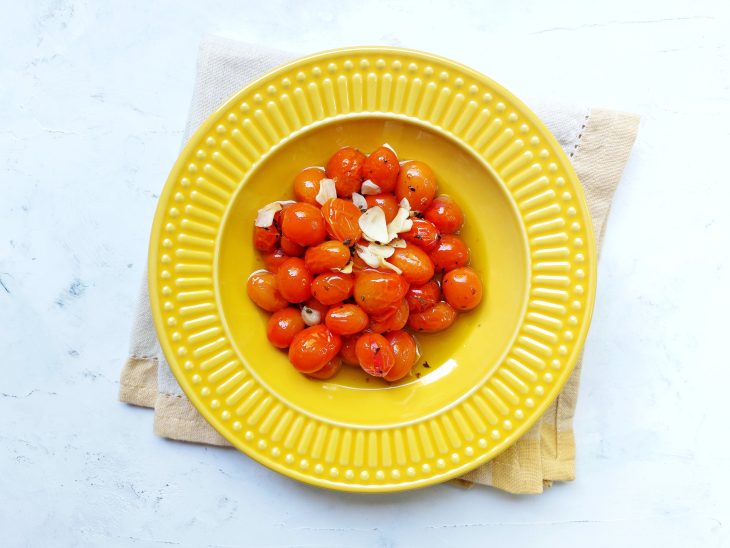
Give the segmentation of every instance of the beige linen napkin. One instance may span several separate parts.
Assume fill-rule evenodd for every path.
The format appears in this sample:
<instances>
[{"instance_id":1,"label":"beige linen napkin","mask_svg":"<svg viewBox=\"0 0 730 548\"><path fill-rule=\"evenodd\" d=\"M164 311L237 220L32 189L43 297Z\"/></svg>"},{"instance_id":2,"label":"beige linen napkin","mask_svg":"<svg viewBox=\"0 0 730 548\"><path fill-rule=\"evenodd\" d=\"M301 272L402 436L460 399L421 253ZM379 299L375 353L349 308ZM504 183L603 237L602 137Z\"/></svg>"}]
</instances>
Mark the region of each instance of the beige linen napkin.
<instances>
[{"instance_id":1,"label":"beige linen napkin","mask_svg":"<svg viewBox=\"0 0 730 548\"><path fill-rule=\"evenodd\" d=\"M638 116L594 108L548 107L531 105L553 133L571 159L585 192L593 220L599 250L611 201L634 141L638 127ZM198 413L182 392L161 351L152 320L145 274L139 296L131 339L130 355L121 373L119 399L124 402L154 409L154 430L157 435L176 440L222 446L230 446ZM564 389L540 420L517 443L493 460L459 479L463 485L481 484L520 494L539 493L552 482L572 480L575 476L575 443L572 424L576 404L581 366L580 360ZM201 45L198 61L196 82L185 134L185 142L212 111L248 82L270 69L291 59L292 55L215 37L207 37Z\"/></svg>"}]
</instances>

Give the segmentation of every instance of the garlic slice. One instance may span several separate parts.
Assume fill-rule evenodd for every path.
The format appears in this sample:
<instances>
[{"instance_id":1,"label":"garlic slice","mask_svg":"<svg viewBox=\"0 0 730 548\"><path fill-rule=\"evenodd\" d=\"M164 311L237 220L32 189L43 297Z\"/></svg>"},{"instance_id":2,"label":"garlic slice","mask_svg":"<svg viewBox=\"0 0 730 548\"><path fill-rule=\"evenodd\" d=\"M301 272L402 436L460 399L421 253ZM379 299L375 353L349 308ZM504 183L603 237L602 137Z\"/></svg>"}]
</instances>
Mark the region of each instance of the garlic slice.
<instances>
[{"instance_id":1,"label":"garlic slice","mask_svg":"<svg viewBox=\"0 0 730 548\"><path fill-rule=\"evenodd\" d=\"M352 273L354 264L351 260L348 264L341 268L333 268L332 270L342 273L348 274Z\"/></svg>"},{"instance_id":2,"label":"garlic slice","mask_svg":"<svg viewBox=\"0 0 730 548\"><path fill-rule=\"evenodd\" d=\"M388 235L388 241L398 237L399 233L408 231L412 228L413 222L409 217L409 210L400 207L395 217L387 227Z\"/></svg>"},{"instance_id":3,"label":"garlic slice","mask_svg":"<svg viewBox=\"0 0 730 548\"><path fill-rule=\"evenodd\" d=\"M324 178L319 181L319 190L314 200L321 205L324 205L328 200L332 199L337 198L335 183L333 179Z\"/></svg>"},{"instance_id":4,"label":"garlic slice","mask_svg":"<svg viewBox=\"0 0 730 548\"><path fill-rule=\"evenodd\" d=\"M411 206L410 203L407 198L403 197L399 204L400 208L401 208L405 209L409 211L411 210Z\"/></svg>"},{"instance_id":5,"label":"garlic slice","mask_svg":"<svg viewBox=\"0 0 730 548\"><path fill-rule=\"evenodd\" d=\"M273 223L274 217L277 212L282 210L286 206L296 203L294 200L285 200L283 201L276 201L269 204L258 210L255 222L255 226L265 228L271 226Z\"/></svg>"},{"instance_id":6,"label":"garlic slice","mask_svg":"<svg viewBox=\"0 0 730 548\"><path fill-rule=\"evenodd\" d=\"M366 195L376 195L381 193L382 191L380 187L372 181L368 179L368 180L364 181L361 188L361 194Z\"/></svg>"},{"instance_id":7,"label":"garlic slice","mask_svg":"<svg viewBox=\"0 0 730 548\"><path fill-rule=\"evenodd\" d=\"M363 213L360 217L358 223L362 231L365 238L369 241L373 242L386 243L390 241L389 232L384 212L380 206L374 206Z\"/></svg>"},{"instance_id":8,"label":"garlic slice","mask_svg":"<svg viewBox=\"0 0 730 548\"><path fill-rule=\"evenodd\" d=\"M317 310L304 305L301 311L301 315L302 319L307 326L313 326L321 323L321 313Z\"/></svg>"},{"instance_id":9,"label":"garlic slice","mask_svg":"<svg viewBox=\"0 0 730 548\"><path fill-rule=\"evenodd\" d=\"M394 248L405 248L407 247L407 243L404 239L400 238L397 238L393 240L388 244Z\"/></svg>"},{"instance_id":10,"label":"garlic slice","mask_svg":"<svg viewBox=\"0 0 730 548\"><path fill-rule=\"evenodd\" d=\"M394 253L395 249L389 245L382 245L374 243L370 243L368 246L368 251L372 254L378 257L385 258L391 257Z\"/></svg>"},{"instance_id":11,"label":"garlic slice","mask_svg":"<svg viewBox=\"0 0 730 548\"><path fill-rule=\"evenodd\" d=\"M380 264L380 257L370 252L369 246L365 246L358 244L356 247L356 252L359 257L369 266L373 268L377 268Z\"/></svg>"},{"instance_id":12,"label":"garlic slice","mask_svg":"<svg viewBox=\"0 0 730 548\"><path fill-rule=\"evenodd\" d=\"M386 268L388 268L392 270L398 274L401 275L403 271L398 267L388 262L383 258L381 258L380 261L380 266Z\"/></svg>"},{"instance_id":13,"label":"garlic slice","mask_svg":"<svg viewBox=\"0 0 730 548\"><path fill-rule=\"evenodd\" d=\"M359 194L360 193L353 192L352 196L352 200L353 204L357 207L363 212L368 209L368 205L366 200L363 195Z\"/></svg>"}]
</instances>

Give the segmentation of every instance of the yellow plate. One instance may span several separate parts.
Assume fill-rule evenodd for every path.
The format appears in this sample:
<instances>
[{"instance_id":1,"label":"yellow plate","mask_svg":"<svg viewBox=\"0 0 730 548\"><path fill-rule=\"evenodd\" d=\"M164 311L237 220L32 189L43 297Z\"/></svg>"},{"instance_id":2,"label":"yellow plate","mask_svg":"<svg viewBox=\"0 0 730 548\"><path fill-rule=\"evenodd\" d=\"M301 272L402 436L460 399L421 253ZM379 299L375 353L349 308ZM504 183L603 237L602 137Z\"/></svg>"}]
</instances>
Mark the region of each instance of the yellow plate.
<instances>
[{"instance_id":1,"label":"yellow plate","mask_svg":"<svg viewBox=\"0 0 730 548\"><path fill-rule=\"evenodd\" d=\"M274 470L317 486L353 491L394 491L429 485L457 476L493 458L520 437L556 396L572 371L588 329L595 291L595 255L591 222L582 189L568 160L551 133L523 103L489 78L454 62L428 54L393 48L356 48L315 54L284 66L248 85L208 118L180 154L163 190L154 222L149 255L149 289L154 319L164 353L183 390L202 415L234 446ZM263 265L252 245L251 231L257 208L274 200L292 198L292 177L304 166L322 165L337 148L349 144L368 152L386 141L404 158L425 160L436 172L441 192L454 196L465 210L466 224L462 235L472 252L472 264L485 281L486 301L477 309L461 316L449 331L435 335L418 335L422 357L413 377L392 386L347 367L331 381L313 381L299 374L265 338L266 316L246 298L246 276Z\"/></svg>"}]
</instances>

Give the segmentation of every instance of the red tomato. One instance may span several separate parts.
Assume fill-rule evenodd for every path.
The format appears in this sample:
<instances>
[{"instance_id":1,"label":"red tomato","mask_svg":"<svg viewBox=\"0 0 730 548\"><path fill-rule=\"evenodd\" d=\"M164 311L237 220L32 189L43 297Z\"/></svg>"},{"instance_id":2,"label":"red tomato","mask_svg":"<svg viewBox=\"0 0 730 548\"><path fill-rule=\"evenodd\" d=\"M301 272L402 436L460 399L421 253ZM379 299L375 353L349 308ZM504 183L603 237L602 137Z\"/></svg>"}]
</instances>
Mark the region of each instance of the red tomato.
<instances>
[{"instance_id":1,"label":"red tomato","mask_svg":"<svg viewBox=\"0 0 730 548\"><path fill-rule=\"evenodd\" d=\"M360 239L362 232L358 222L362 213L359 208L350 201L337 198L327 201L322 208L322 214L326 223L326 229L330 236L334 239L342 241L346 246L350 246Z\"/></svg>"},{"instance_id":2,"label":"red tomato","mask_svg":"<svg viewBox=\"0 0 730 548\"><path fill-rule=\"evenodd\" d=\"M435 305L441 298L441 289L436 281L432 280L422 285L412 285L406 295L405 299L411 313L421 312Z\"/></svg>"},{"instance_id":3,"label":"red tomato","mask_svg":"<svg viewBox=\"0 0 730 548\"><path fill-rule=\"evenodd\" d=\"M326 316L325 322L328 328L334 333L341 335L353 335L363 330L368 326L369 320L368 315L359 306L352 304L342 304L344 305L335 306L329 309Z\"/></svg>"},{"instance_id":4,"label":"red tomato","mask_svg":"<svg viewBox=\"0 0 730 548\"><path fill-rule=\"evenodd\" d=\"M339 336L332 333L326 326L319 324L305 329L296 334L289 347L289 359L296 369L307 374L313 373L321 369L336 356L341 347L341 340Z\"/></svg>"},{"instance_id":5,"label":"red tomato","mask_svg":"<svg viewBox=\"0 0 730 548\"><path fill-rule=\"evenodd\" d=\"M437 185L434 173L429 166L422 162L416 161L410 161L403 164L400 171L396 185L395 191L398 202L405 198L409 201L412 209L416 211L425 211L432 201L437 189Z\"/></svg>"},{"instance_id":6,"label":"red tomato","mask_svg":"<svg viewBox=\"0 0 730 548\"><path fill-rule=\"evenodd\" d=\"M396 331L402 329L406 325L409 315L409 308L407 302L404 299L393 312L389 310L385 315L375 315L371 317L370 330L376 333L382 333L390 331Z\"/></svg>"},{"instance_id":7,"label":"red tomato","mask_svg":"<svg viewBox=\"0 0 730 548\"><path fill-rule=\"evenodd\" d=\"M354 284L352 275L335 272L319 274L312 283L312 294L317 300L326 305L332 305L340 302L348 298L352 293Z\"/></svg>"},{"instance_id":8,"label":"red tomato","mask_svg":"<svg viewBox=\"0 0 730 548\"><path fill-rule=\"evenodd\" d=\"M365 270L358 273L356 279L354 289L355 302L369 314L376 314L385 312L387 309L392 308L403 298L407 289L399 276L394 273L381 272L373 270Z\"/></svg>"},{"instance_id":9,"label":"red tomato","mask_svg":"<svg viewBox=\"0 0 730 548\"><path fill-rule=\"evenodd\" d=\"M326 167L326 176L334 180L338 196L348 198L355 192L359 192L362 182L362 169L365 158L364 154L358 150L352 147L344 147L337 151L328 161Z\"/></svg>"},{"instance_id":10,"label":"red tomato","mask_svg":"<svg viewBox=\"0 0 730 548\"><path fill-rule=\"evenodd\" d=\"M288 303L278 290L276 276L270 272L262 271L258 271L251 274L247 282L247 294L252 301L261 308L271 313L286 307Z\"/></svg>"},{"instance_id":11,"label":"red tomato","mask_svg":"<svg viewBox=\"0 0 730 548\"><path fill-rule=\"evenodd\" d=\"M301 258L293 257L282 263L276 275L277 279L277 286L282 296L288 301L294 303L303 302L310 298L311 292L312 276L306 268L304 261Z\"/></svg>"},{"instance_id":12,"label":"red tomato","mask_svg":"<svg viewBox=\"0 0 730 548\"><path fill-rule=\"evenodd\" d=\"M380 193L382 194L364 196L369 208L376 206L378 206L383 210L386 219L386 223L390 223L395 217L399 208L399 205L395 197L392 193Z\"/></svg>"},{"instance_id":13,"label":"red tomato","mask_svg":"<svg viewBox=\"0 0 730 548\"><path fill-rule=\"evenodd\" d=\"M323 217L319 209L307 203L297 203L287 207L283 212L281 225L283 234L297 244L301 246L311 246L316 245L325 240L327 234Z\"/></svg>"},{"instance_id":14,"label":"red tomato","mask_svg":"<svg viewBox=\"0 0 730 548\"><path fill-rule=\"evenodd\" d=\"M464 219L462 212L456 201L449 197L444 195L434 199L430 206L425 212L425 219L434 224L442 234L448 234L456 232L462 226Z\"/></svg>"},{"instance_id":15,"label":"red tomato","mask_svg":"<svg viewBox=\"0 0 730 548\"><path fill-rule=\"evenodd\" d=\"M395 359L395 363L393 367L384 378L387 381L391 382L399 380L406 376L411 370L417 359L418 353L415 339L408 333L404 331L390 331L385 337L393 350Z\"/></svg>"},{"instance_id":16,"label":"red tomato","mask_svg":"<svg viewBox=\"0 0 730 548\"><path fill-rule=\"evenodd\" d=\"M407 244L406 248L396 248L394 253L387 261L402 270L402 276L407 282L417 284L424 284L433 278L434 272L434 266L427 253L420 248L411 244Z\"/></svg>"},{"instance_id":17,"label":"red tomato","mask_svg":"<svg viewBox=\"0 0 730 548\"><path fill-rule=\"evenodd\" d=\"M412 228L406 232L399 235L408 242L413 244L428 252L432 251L438 244L440 237L439 231L434 224L427 220L415 218L412 221Z\"/></svg>"},{"instance_id":18,"label":"red tomato","mask_svg":"<svg viewBox=\"0 0 730 548\"><path fill-rule=\"evenodd\" d=\"M325 173L323 169L316 167L310 167L304 169L295 176L293 186L294 194L296 201L310 204L316 207L320 207L320 204L316 201L316 197L319 191L321 179L325 177Z\"/></svg>"},{"instance_id":19,"label":"red tomato","mask_svg":"<svg viewBox=\"0 0 730 548\"><path fill-rule=\"evenodd\" d=\"M280 233L274 224L268 227L254 227L254 247L261 252L273 252L276 248L280 237Z\"/></svg>"},{"instance_id":20,"label":"red tomato","mask_svg":"<svg viewBox=\"0 0 730 548\"><path fill-rule=\"evenodd\" d=\"M482 300L483 289L480 279L474 270L468 267L462 267L450 271L444 275L442 283L444 296L447 302L455 309L461 311L466 311L475 308Z\"/></svg>"},{"instance_id":21,"label":"red tomato","mask_svg":"<svg viewBox=\"0 0 730 548\"><path fill-rule=\"evenodd\" d=\"M305 251L305 247L300 245L296 243L286 236L282 236L279 244L281 248L288 256L295 257L299 257L303 255Z\"/></svg>"},{"instance_id":22,"label":"red tomato","mask_svg":"<svg viewBox=\"0 0 730 548\"><path fill-rule=\"evenodd\" d=\"M331 378L337 374L341 368L342 364L342 359L338 356L336 356L328 362L324 367L317 371L313 373L309 373L308 376L319 380L325 380Z\"/></svg>"},{"instance_id":23,"label":"red tomato","mask_svg":"<svg viewBox=\"0 0 730 548\"><path fill-rule=\"evenodd\" d=\"M395 357L392 348L386 339L381 335L374 333L365 333L359 337L356 346L356 353L361 368L370 375L378 377L383 377L388 374L395 364Z\"/></svg>"},{"instance_id":24,"label":"red tomato","mask_svg":"<svg viewBox=\"0 0 730 548\"><path fill-rule=\"evenodd\" d=\"M268 322L267 327L267 337L273 346L280 348L287 348L296 334L306 328L299 309L291 307L287 307L273 313Z\"/></svg>"},{"instance_id":25,"label":"red tomato","mask_svg":"<svg viewBox=\"0 0 730 548\"><path fill-rule=\"evenodd\" d=\"M422 312L410 314L408 322L409 327L415 331L430 333L441 331L451 326L456 318L456 312L447 302L440 302Z\"/></svg>"},{"instance_id":26,"label":"red tomato","mask_svg":"<svg viewBox=\"0 0 730 548\"><path fill-rule=\"evenodd\" d=\"M317 246L308 248L304 258L307 268L311 273L316 274L338 268L342 268L349 262L351 254L350 249L341 242L336 240L322 242Z\"/></svg>"},{"instance_id":27,"label":"red tomato","mask_svg":"<svg viewBox=\"0 0 730 548\"><path fill-rule=\"evenodd\" d=\"M356 336L348 336L342 337L342 346L340 351L340 355L344 363L347 365L359 367L359 362L356 353L356 343L359 336L355 335Z\"/></svg>"},{"instance_id":28,"label":"red tomato","mask_svg":"<svg viewBox=\"0 0 730 548\"><path fill-rule=\"evenodd\" d=\"M444 273L467 265L469 261L469 250L462 240L458 236L447 234L442 236L437 247L429 255L433 263L436 272Z\"/></svg>"},{"instance_id":29,"label":"red tomato","mask_svg":"<svg viewBox=\"0 0 730 548\"><path fill-rule=\"evenodd\" d=\"M263 254L262 257L265 266L268 271L273 273L277 272L281 264L290 257L281 249L277 249L272 252Z\"/></svg>"},{"instance_id":30,"label":"red tomato","mask_svg":"<svg viewBox=\"0 0 730 548\"><path fill-rule=\"evenodd\" d=\"M400 168L399 162L397 157L393 151L387 147L381 146L370 154L364 161L362 171L362 176L364 180L370 180L379 186L383 192L391 192L395 186Z\"/></svg>"}]
</instances>

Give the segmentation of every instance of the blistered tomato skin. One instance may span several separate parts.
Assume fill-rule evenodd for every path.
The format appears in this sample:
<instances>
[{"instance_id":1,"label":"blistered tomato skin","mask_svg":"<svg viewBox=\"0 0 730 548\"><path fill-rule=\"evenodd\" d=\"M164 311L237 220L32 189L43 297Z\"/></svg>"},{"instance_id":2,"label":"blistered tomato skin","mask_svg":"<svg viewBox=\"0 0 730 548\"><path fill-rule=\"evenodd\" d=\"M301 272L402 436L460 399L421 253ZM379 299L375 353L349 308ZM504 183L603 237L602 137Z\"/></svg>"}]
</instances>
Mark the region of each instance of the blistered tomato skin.
<instances>
[{"instance_id":1,"label":"blistered tomato skin","mask_svg":"<svg viewBox=\"0 0 730 548\"><path fill-rule=\"evenodd\" d=\"M306 268L305 263L301 258L293 257L284 262L280 267L276 274L277 286L280 293L286 300L292 303L298 303L303 302L310 298L311 292L312 276Z\"/></svg>"},{"instance_id":2,"label":"blistered tomato skin","mask_svg":"<svg viewBox=\"0 0 730 548\"><path fill-rule=\"evenodd\" d=\"M266 253L262 255L263 262L266 268L269 272L276 273L282 263L286 261L290 257L281 249L276 249L270 253Z\"/></svg>"},{"instance_id":3,"label":"blistered tomato skin","mask_svg":"<svg viewBox=\"0 0 730 548\"><path fill-rule=\"evenodd\" d=\"M408 324L411 329L418 332L432 333L444 330L451 326L455 320L457 315L455 310L447 302L440 302L421 312L412 314L409 317Z\"/></svg>"},{"instance_id":4,"label":"blistered tomato skin","mask_svg":"<svg viewBox=\"0 0 730 548\"><path fill-rule=\"evenodd\" d=\"M330 237L334 239L342 242L347 246L352 245L359 240L362 235L362 231L359 225L359 219L362 214L359 208L350 201L338 198L330 200L323 205L322 212L326 225L326 230Z\"/></svg>"},{"instance_id":5,"label":"blistered tomato skin","mask_svg":"<svg viewBox=\"0 0 730 548\"><path fill-rule=\"evenodd\" d=\"M432 280L422 285L412 285L406 295L405 299L411 313L421 312L431 307L441 300L441 289L436 281Z\"/></svg>"},{"instance_id":6,"label":"blistered tomato skin","mask_svg":"<svg viewBox=\"0 0 730 548\"><path fill-rule=\"evenodd\" d=\"M434 265L435 271L440 273L444 273L467 265L469 261L469 250L462 240L457 235L446 234L441 237L438 245L429 255Z\"/></svg>"},{"instance_id":7,"label":"blistered tomato skin","mask_svg":"<svg viewBox=\"0 0 730 548\"><path fill-rule=\"evenodd\" d=\"M280 234L275 225L272 225L268 227L254 227L254 246L258 251L265 252L273 252L276 248L279 242Z\"/></svg>"},{"instance_id":8,"label":"blistered tomato skin","mask_svg":"<svg viewBox=\"0 0 730 548\"><path fill-rule=\"evenodd\" d=\"M418 357L418 352L416 343L414 338L407 332L398 330L390 332L384 336L393 350L395 359L395 363L393 367L384 378L389 382L393 382L402 379L410 372Z\"/></svg>"},{"instance_id":9,"label":"blistered tomato skin","mask_svg":"<svg viewBox=\"0 0 730 548\"><path fill-rule=\"evenodd\" d=\"M325 380L333 377L340 371L342 364L342 360L339 355L335 357L325 364L325 366L313 373L309 373L308 376L318 380Z\"/></svg>"},{"instance_id":10,"label":"blistered tomato skin","mask_svg":"<svg viewBox=\"0 0 730 548\"><path fill-rule=\"evenodd\" d=\"M308 248L304 258L307 269L313 274L317 274L337 268L342 268L349 262L351 254L350 249L341 242L336 240L332 240L321 243L317 246Z\"/></svg>"},{"instance_id":11,"label":"blistered tomato skin","mask_svg":"<svg viewBox=\"0 0 730 548\"><path fill-rule=\"evenodd\" d=\"M326 315L325 322L328 328L334 333L341 335L353 335L362 331L368 326L369 320L368 315L359 306L352 304L344 304L330 308Z\"/></svg>"},{"instance_id":12,"label":"blistered tomato skin","mask_svg":"<svg viewBox=\"0 0 730 548\"><path fill-rule=\"evenodd\" d=\"M320 183L321 179L325 177L325 173L323 169L316 167L310 167L302 170L294 179L293 189L296 201L310 204L316 207L320 207L320 204L316 201L316 197L319 191Z\"/></svg>"},{"instance_id":13,"label":"blistered tomato skin","mask_svg":"<svg viewBox=\"0 0 730 548\"><path fill-rule=\"evenodd\" d=\"M363 164L362 176L364 180L369 180L378 185L383 192L391 192L396 184L400 167L398 159L394 152L387 147L381 146L370 154L366 159Z\"/></svg>"},{"instance_id":14,"label":"blistered tomato skin","mask_svg":"<svg viewBox=\"0 0 730 548\"><path fill-rule=\"evenodd\" d=\"M303 321L299 308L287 307L273 313L268 322L267 327L267 337L273 346L280 348L287 348L290 344L296 334L303 330L306 326Z\"/></svg>"},{"instance_id":15,"label":"blistered tomato skin","mask_svg":"<svg viewBox=\"0 0 730 548\"><path fill-rule=\"evenodd\" d=\"M312 295L320 302L325 305L333 305L339 303L348 298L352 295L354 283L352 275L334 272L319 274L314 280L311 287Z\"/></svg>"},{"instance_id":16,"label":"blistered tomato skin","mask_svg":"<svg viewBox=\"0 0 730 548\"><path fill-rule=\"evenodd\" d=\"M258 306L264 310L272 312L285 308L288 304L287 300L281 295L277 287L277 283L276 276L269 272L263 271L259 271L251 274L247 282L247 293L250 299Z\"/></svg>"},{"instance_id":17,"label":"blistered tomato skin","mask_svg":"<svg viewBox=\"0 0 730 548\"><path fill-rule=\"evenodd\" d=\"M314 373L322 368L337 355L341 347L341 340L339 336L333 333L322 323L305 329L296 334L289 347L289 359L296 369L303 373Z\"/></svg>"},{"instance_id":18,"label":"blistered tomato skin","mask_svg":"<svg viewBox=\"0 0 730 548\"><path fill-rule=\"evenodd\" d=\"M431 203L437 191L437 185L435 175L429 166L422 162L418 161L410 161L402 164L395 189L396 197L399 203L405 197L408 201L412 209L416 211L425 211Z\"/></svg>"},{"instance_id":19,"label":"blistered tomato skin","mask_svg":"<svg viewBox=\"0 0 730 548\"><path fill-rule=\"evenodd\" d=\"M417 246L427 252L432 251L437 246L441 236L439 231L434 224L427 220L415 218L412 221L412 228L407 232L401 234L400 236L408 242Z\"/></svg>"},{"instance_id":20,"label":"blistered tomato skin","mask_svg":"<svg viewBox=\"0 0 730 548\"><path fill-rule=\"evenodd\" d=\"M478 276L474 270L468 267L463 267L452 270L445 274L442 281L443 293L446 300L452 307L459 311L468 311L478 306L482 299L483 291L482 284Z\"/></svg>"},{"instance_id":21,"label":"blistered tomato skin","mask_svg":"<svg viewBox=\"0 0 730 548\"><path fill-rule=\"evenodd\" d=\"M420 248L411 244L407 244L406 248L397 248L394 253L387 261L399 268L402 272L402 277L411 284L424 284L433 278L434 272L434 265L427 253Z\"/></svg>"},{"instance_id":22,"label":"blistered tomato skin","mask_svg":"<svg viewBox=\"0 0 730 548\"><path fill-rule=\"evenodd\" d=\"M404 296L407 288L397 274L369 270L365 270L357 274L354 287L355 302L369 314L376 314L384 312L389 308L394 308Z\"/></svg>"},{"instance_id":23,"label":"blistered tomato skin","mask_svg":"<svg viewBox=\"0 0 730 548\"><path fill-rule=\"evenodd\" d=\"M395 364L395 357L392 348L387 340L381 335L374 333L366 333L360 336L356 344L356 353L361 368L370 375L378 377L383 377L388 374Z\"/></svg>"},{"instance_id":24,"label":"blistered tomato skin","mask_svg":"<svg viewBox=\"0 0 730 548\"><path fill-rule=\"evenodd\" d=\"M395 310L390 310L384 314L380 315L374 315L371 317L370 330L376 333L383 333L402 329L407 323L409 312L408 304L403 299Z\"/></svg>"},{"instance_id":25,"label":"blistered tomato skin","mask_svg":"<svg viewBox=\"0 0 730 548\"><path fill-rule=\"evenodd\" d=\"M385 215L386 223L390 223L395 217L399 209L399 205L395 197L392 193L382 193L384 194L368 195L365 198L369 209L375 206L379 206L383 211Z\"/></svg>"},{"instance_id":26,"label":"blistered tomato skin","mask_svg":"<svg viewBox=\"0 0 730 548\"><path fill-rule=\"evenodd\" d=\"M352 147L344 147L336 152L328 161L326 167L326 175L335 181L335 185L338 196L346 198L351 197L352 193L359 191L362 183L362 170L365 159L365 155L358 150Z\"/></svg>"},{"instance_id":27,"label":"blistered tomato skin","mask_svg":"<svg viewBox=\"0 0 730 548\"><path fill-rule=\"evenodd\" d=\"M304 203L298 203L290 206L285 209L282 214L281 228L284 235L295 243L301 246L311 246L319 244L325 240L327 233L324 220L322 214L318 208L310 204Z\"/></svg>"},{"instance_id":28,"label":"blistered tomato skin","mask_svg":"<svg viewBox=\"0 0 730 548\"><path fill-rule=\"evenodd\" d=\"M463 223L464 219L462 211L454 199L448 196L440 196L435 198L429 208L424 212L424 218L435 225L441 234L450 234L459 230Z\"/></svg>"}]
</instances>

